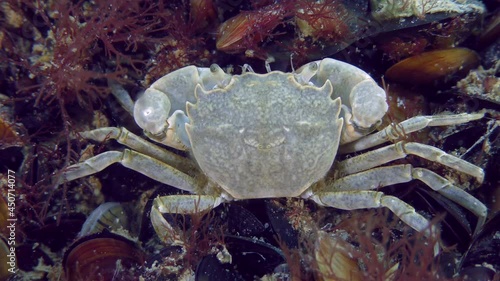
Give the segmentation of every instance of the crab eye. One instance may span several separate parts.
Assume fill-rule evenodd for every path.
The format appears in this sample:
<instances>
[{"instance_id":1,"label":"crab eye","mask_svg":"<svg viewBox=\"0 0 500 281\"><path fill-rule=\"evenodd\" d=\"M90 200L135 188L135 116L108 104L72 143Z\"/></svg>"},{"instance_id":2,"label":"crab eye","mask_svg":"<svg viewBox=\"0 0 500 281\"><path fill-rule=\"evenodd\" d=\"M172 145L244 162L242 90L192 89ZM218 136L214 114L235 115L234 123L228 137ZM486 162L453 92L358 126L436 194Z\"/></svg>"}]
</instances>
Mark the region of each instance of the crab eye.
<instances>
[{"instance_id":1,"label":"crab eye","mask_svg":"<svg viewBox=\"0 0 500 281\"><path fill-rule=\"evenodd\" d=\"M311 64L310 62L309 69L312 71L317 71L318 69L318 64L316 62L312 62Z\"/></svg>"},{"instance_id":2,"label":"crab eye","mask_svg":"<svg viewBox=\"0 0 500 281\"><path fill-rule=\"evenodd\" d=\"M157 135L162 133L167 125L167 120L171 105L169 100L167 96L163 93L157 90L153 89L148 89L136 102L134 106L134 118L137 124L144 130L152 134Z\"/></svg>"},{"instance_id":3,"label":"crab eye","mask_svg":"<svg viewBox=\"0 0 500 281\"><path fill-rule=\"evenodd\" d=\"M295 76L297 80L300 84L307 85L314 85L313 81L311 81L316 74L317 74L318 68L318 63L316 62L311 62L303 68L299 69L299 73Z\"/></svg>"},{"instance_id":4,"label":"crab eye","mask_svg":"<svg viewBox=\"0 0 500 281\"><path fill-rule=\"evenodd\" d=\"M222 69L216 64L212 64L210 67L210 71L215 74L216 73L220 70Z\"/></svg>"}]
</instances>

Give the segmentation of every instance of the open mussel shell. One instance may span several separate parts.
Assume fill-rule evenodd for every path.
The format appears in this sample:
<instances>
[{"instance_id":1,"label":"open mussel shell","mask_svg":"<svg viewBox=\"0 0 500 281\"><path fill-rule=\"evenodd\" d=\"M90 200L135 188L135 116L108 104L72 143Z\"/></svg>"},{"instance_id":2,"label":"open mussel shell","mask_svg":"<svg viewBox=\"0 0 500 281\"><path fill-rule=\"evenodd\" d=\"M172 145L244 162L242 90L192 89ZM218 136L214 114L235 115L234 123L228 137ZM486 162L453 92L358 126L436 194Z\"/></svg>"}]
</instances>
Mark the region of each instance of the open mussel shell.
<instances>
[{"instance_id":1,"label":"open mussel shell","mask_svg":"<svg viewBox=\"0 0 500 281\"><path fill-rule=\"evenodd\" d=\"M134 242L124 237L105 231L102 233L87 236L75 242L67 251L64 257L63 263L65 274L67 280L137 280L140 273L138 269L144 264L145 259L145 255L140 247Z\"/></svg>"},{"instance_id":2,"label":"open mussel shell","mask_svg":"<svg viewBox=\"0 0 500 281\"><path fill-rule=\"evenodd\" d=\"M453 48L426 52L420 54L403 60L394 65L387 70L385 74L388 79L395 82L420 86L427 85L433 85L447 82L461 78L467 74L469 70L473 69L479 65L479 57L477 53L467 48Z\"/></svg>"},{"instance_id":3,"label":"open mussel shell","mask_svg":"<svg viewBox=\"0 0 500 281\"><path fill-rule=\"evenodd\" d=\"M78 237L82 237L94 233L98 233L106 229L112 231L116 231L121 229L128 230L130 226L128 215L128 211L123 204L116 202L107 202L102 204L93 211L87 218L83 225Z\"/></svg>"}]
</instances>

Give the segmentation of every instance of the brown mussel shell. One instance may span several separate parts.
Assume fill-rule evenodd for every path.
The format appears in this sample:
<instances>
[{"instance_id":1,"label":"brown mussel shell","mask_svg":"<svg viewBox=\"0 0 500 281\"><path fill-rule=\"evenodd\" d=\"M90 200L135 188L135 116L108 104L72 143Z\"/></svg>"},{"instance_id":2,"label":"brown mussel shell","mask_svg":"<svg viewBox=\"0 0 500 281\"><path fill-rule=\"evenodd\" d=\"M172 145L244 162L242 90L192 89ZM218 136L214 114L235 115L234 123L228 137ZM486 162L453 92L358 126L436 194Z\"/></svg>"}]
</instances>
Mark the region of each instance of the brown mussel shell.
<instances>
[{"instance_id":1,"label":"brown mussel shell","mask_svg":"<svg viewBox=\"0 0 500 281\"><path fill-rule=\"evenodd\" d=\"M9 218L9 213L8 208L7 201L4 197L2 193L0 193L0 233L6 234L6 236L8 232L7 225L8 227L8 223L7 219ZM5 182L7 182L7 180L5 177Z\"/></svg>"},{"instance_id":2,"label":"brown mussel shell","mask_svg":"<svg viewBox=\"0 0 500 281\"><path fill-rule=\"evenodd\" d=\"M387 70L385 74L388 79L392 81L406 84L421 85L432 85L450 81L461 76L465 76L469 70L473 69L479 65L479 57L477 53L467 48L453 48L426 52L420 54L403 60L394 65Z\"/></svg>"},{"instance_id":3,"label":"brown mussel shell","mask_svg":"<svg viewBox=\"0 0 500 281\"><path fill-rule=\"evenodd\" d=\"M137 268L145 263L145 255L142 250L132 241L122 236L106 232L98 234L87 236L75 242L66 252L63 262L65 274L67 280L136 280L138 276Z\"/></svg>"},{"instance_id":4,"label":"brown mussel shell","mask_svg":"<svg viewBox=\"0 0 500 281\"><path fill-rule=\"evenodd\" d=\"M229 53L235 53L253 48L260 42L264 40L278 24L280 24L287 13L280 4L274 4L258 10L242 12L235 16L227 20L220 25L217 32L216 49Z\"/></svg>"}]
</instances>

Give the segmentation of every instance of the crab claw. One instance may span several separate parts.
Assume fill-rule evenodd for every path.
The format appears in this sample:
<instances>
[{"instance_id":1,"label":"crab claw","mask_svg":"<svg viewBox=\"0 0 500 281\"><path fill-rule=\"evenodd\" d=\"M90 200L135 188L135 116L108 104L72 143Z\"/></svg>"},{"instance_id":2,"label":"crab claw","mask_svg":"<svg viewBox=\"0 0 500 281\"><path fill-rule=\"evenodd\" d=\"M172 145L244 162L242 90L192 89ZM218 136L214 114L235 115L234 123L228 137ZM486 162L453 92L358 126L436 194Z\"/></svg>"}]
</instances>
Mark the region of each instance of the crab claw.
<instances>
[{"instance_id":1,"label":"crab claw","mask_svg":"<svg viewBox=\"0 0 500 281\"><path fill-rule=\"evenodd\" d=\"M214 64L209 68L201 68L193 66L184 67L164 76L150 86L136 102L134 106L134 118L137 124L144 130L146 135L151 139L157 142L182 150L186 150L190 146L185 129L185 125L189 120L185 113L187 102L195 102L194 90L197 84L207 90L224 87L231 80L231 75L226 74L218 65Z\"/></svg>"},{"instance_id":2,"label":"crab claw","mask_svg":"<svg viewBox=\"0 0 500 281\"><path fill-rule=\"evenodd\" d=\"M171 105L169 98L162 92L153 88L149 88L136 102L134 106L134 118L137 124L145 131L153 135L160 135L164 133L168 124L167 120Z\"/></svg>"},{"instance_id":3,"label":"crab claw","mask_svg":"<svg viewBox=\"0 0 500 281\"><path fill-rule=\"evenodd\" d=\"M377 85L373 79L368 79L360 82L352 88L349 97L350 108L344 104L342 108L345 120L345 125L342 133L341 144L354 141L372 132L380 124L381 120L388 110L388 105L386 101L386 94L384 90Z\"/></svg>"},{"instance_id":4,"label":"crab claw","mask_svg":"<svg viewBox=\"0 0 500 281\"><path fill-rule=\"evenodd\" d=\"M342 111L341 116L345 119L341 140L341 144L351 142L360 138L372 132L386 113L388 109L385 92L367 73L356 67L347 63L328 58L318 61L314 61L303 66L296 71L296 78L299 83L306 84L312 84L318 87L324 85L327 80L331 82L333 87L333 91L332 98L340 97L342 101Z\"/></svg>"}]
</instances>

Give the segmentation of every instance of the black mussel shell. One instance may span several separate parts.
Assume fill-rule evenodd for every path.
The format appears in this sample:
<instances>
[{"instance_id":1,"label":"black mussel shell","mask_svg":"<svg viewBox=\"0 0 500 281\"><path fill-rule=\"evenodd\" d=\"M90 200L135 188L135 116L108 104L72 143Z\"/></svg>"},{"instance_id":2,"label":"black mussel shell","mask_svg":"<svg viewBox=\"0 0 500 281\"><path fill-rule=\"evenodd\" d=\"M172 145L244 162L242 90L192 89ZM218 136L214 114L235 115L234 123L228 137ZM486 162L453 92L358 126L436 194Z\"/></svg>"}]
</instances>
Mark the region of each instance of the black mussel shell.
<instances>
[{"instance_id":1,"label":"black mussel shell","mask_svg":"<svg viewBox=\"0 0 500 281\"><path fill-rule=\"evenodd\" d=\"M203 257L196 269L195 281L243 281L246 280L237 271L231 264L222 264L216 256L217 255L208 255Z\"/></svg>"},{"instance_id":2,"label":"black mussel shell","mask_svg":"<svg viewBox=\"0 0 500 281\"><path fill-rule=\"evenodd\" d=\"M274 269L279 265L285 262L284 255L280 249L255 238L251 238L229 235L224 236L225 246L231 255L232 259L231 263L221 263L216 256L212 255L205 256L198 265L196 271L196 280L254 280L255 277L261 277L267 274L273 273Z\"/></svg>"},{"instance_id":3,"label":"black mussel shell","mask_svg":"<svg viewBox=\"0 0 500 281\"><path fill-rule=\"evenodd\" d=\"M33 244L24 244L15 248L16 255L18 258L17 262L18 268L24 271L31 271L39 265L40 261L46 265L53 265L51 258L39 247Z\"/></svg>"},{"instance_id":4,"label":"black mussel shell","mask_svg":"<svg viewBox=\"0 0 500 281\"><path fill-rule=\"evenodd\" d=\"M285 208L277 203L277 201L271 200L266 200L266 210L272 227L275 232L279 237L280 242L285 244L289 248L298 248L299 242L299 234L297 230L292 226L287 217Z\"/></svg>"},{"instance_id":5,"label":"black mussel shell","mask_svg":"<svg viewBox=\"0 0 500 281\"><path fill-rule=\"evenodd\" d=\"M237 204L229 204L227 214L228 212L228 232L233 235L244 236L248 237L261 235L265 230L265 226L252 212L245 208Z\"/></svg>"}]
</instances>

